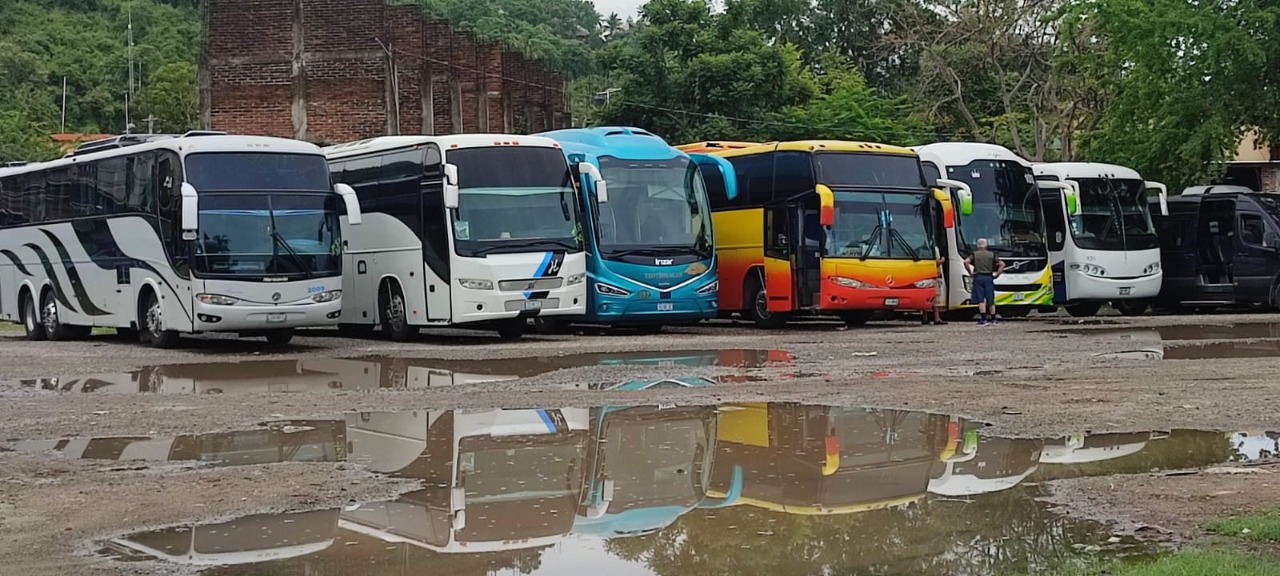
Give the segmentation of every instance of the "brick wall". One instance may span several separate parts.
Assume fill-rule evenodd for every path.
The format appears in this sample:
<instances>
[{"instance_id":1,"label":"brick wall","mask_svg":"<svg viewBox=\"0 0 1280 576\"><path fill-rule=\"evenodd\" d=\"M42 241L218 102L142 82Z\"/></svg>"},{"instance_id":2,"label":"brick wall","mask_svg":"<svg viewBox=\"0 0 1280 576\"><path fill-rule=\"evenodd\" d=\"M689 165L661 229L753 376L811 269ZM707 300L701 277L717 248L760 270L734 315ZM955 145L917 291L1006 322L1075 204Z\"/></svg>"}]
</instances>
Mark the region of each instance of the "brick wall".
<instances>
[{"instance_id":1,"label":"brick wall","mask_svg":"<svg viewBox=\"0 0 1280 576\"><path fill-rule=\"evenodd\" d=\"M538 131L568 126L563 76L516 53L452 30L446 22L427 19L416 6L389 6L382 0L208 0L206 45L200 76L203 114L210 128L229 132L299 138L328 144L389 134Z\"/></svg>"}]
</instances>

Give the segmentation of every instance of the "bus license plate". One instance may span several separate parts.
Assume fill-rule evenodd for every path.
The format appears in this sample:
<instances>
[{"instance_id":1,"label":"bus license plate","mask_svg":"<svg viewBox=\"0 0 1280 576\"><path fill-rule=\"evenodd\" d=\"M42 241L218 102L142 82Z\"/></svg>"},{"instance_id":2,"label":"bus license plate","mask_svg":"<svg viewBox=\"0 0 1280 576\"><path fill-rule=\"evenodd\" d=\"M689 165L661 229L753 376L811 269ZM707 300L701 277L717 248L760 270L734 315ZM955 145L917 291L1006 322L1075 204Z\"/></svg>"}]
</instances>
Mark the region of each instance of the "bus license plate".
<instances>
[{"instance_id":1,"label":"bus license plate","mask_svg":"<svg viewBox=\"0 0 1280 576\"><path fill-rule=\"evenodd\" d=\"M886 298L883 305L893 307L899 304L899 298Z\"/></svg>"},{"instance_id":2,"label":"bus license plate","mask_svg":"<svg viewBox=\"0 0 1280 576\"><path fill-rule=\"evenodd\" d=\"M282 323L286 321L286 314L282 313L268 313L266 319L267 323Z\"/></svg>"},{"instance_id":3,"label":"bus license plate","mask_svg":"<svg viewBox=\"0 0 1280 576\"><path fill-rule=\"evenodd\" d=\"M1131 287L1122 287L1120 288L1119 289L1119 295L1122 296L1127 296L1131 294Z\"/></svg>"},{"instance_id":4,"label":"bus license plate","mask_svg":"<svg viewBox=\"0 0 1280 576\"><path fill-rule=\"evenodd\" d=\"M667 312L674 311L674 303L658 303L657 306L657 311L662 312Z\"/></svg>"},{"instance_id":5,"label":"bus license plate","mask_svg":"<svg viewBox=\"0 0 1280 576\"><path fill-rule=\"evenodd\" d=\"M540 300L529 300L524 303L524 310L534 310L541 309L544 303Z\"/></svg>"},{"instance_id":6,"label":"bus license plate","mask_svg":"<svg viewBox=\"0 0 1280 576\"><path fill-rule=\"evenodd\" d=\"M1020 293L1016 293L1012 295L1012 300L1020 302L1025 300L1025 294Z\"/></svg>"}]
</instances>

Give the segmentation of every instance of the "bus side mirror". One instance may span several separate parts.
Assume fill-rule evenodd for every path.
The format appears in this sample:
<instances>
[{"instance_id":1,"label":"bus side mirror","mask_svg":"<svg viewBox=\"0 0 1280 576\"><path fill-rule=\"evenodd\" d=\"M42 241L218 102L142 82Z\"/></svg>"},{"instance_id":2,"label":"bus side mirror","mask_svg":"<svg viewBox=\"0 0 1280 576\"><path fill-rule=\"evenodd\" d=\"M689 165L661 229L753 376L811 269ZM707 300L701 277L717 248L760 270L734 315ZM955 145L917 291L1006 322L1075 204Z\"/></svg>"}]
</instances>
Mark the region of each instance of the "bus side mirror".
<instances>
[{"instance_id":1,"label":"bus side mirror","mask_svg":"<svg viewBox=\"0 0 1280 576\"><path fill-rule=\"evenodd\" d=\"M581 174L586 174L590 180L595 191L597 203L608 203L608 192L607 183L604 179L599 169L593 164L589 162L582 162L578 164L578 169Z\"/></svg>"},{"instance_id":2,"label":"bus side mirror","mask_svg":"<svg viewBox=\"0 0 1280 576\"><path fill-rule=\"evenodd\" d=\"M344 183L339 183L334 186L335 192L343 199L348 217L348 223L351 225L360 225L362 222L362 214L355 191L352 187Z\"/></svg>"},{"instance_id":3,"label":"bus side mirror","mask_svg":"<svg viewBox=\"0 0 1280 576\"><path fill-rule=\"evenodd\" d=\"M199 216L199 209L198 204L199 200L198 193L195 187L189 183L185 182L181 184L182 209L181 210L181 235L183 240L197 240L198 236L197 232Z\"/></svg>"},{"instance_id":4,"label":"bus side mirror","mask_svg":"<svg viewBox=\"0 0 1280 576\"><path fill-rule=\"evenodd\" d=\"M969 185L961 181L946 179L938 179L938 185L946 187L955 190L959 205L961 215L967 216L972 214L973 208L973 196L972 191Z\"/></svg>"},{"instance_id":5,"label":"bus side mirror","mask_svg":"<svg viewBox=\"0 0 1280 576\"><path fill-rule=\"evenodd\" d=\"M724 185L724 191L725 197L729 200L734 200L738 195L737 176L732 164L725 159L720 157L707 154L698 153L689 155L691 160L699 167L713 167L719 171Z\"/></svg>"},{"instance_id":6,"label":"bus side mirror","mask_svg":"<svg viewBox=\"0 0 1280 576\"><path fill-rule=\"evenodd\" d=\"M1158 182L1145 182L1144 186L1147 189L1156 189L1158 192L1158 196L1160 208L1160 212L1162 216L1169 216L1168 203L1168 195L1167 186Z\"/></svg>"},{"instance_id":7,"label":"bus side mirror","mask_svg":"<svg viewBox=\"0 0 1280 576\"><path fill-rule=\"evenodd\" d=\"M465 488L459 487L453 487L450 492L450 507L451 511L455 512L463 510L465 507Z\"/></svg>"},{"instance_id":8,"label":"bus side mirror","mask_svg":"<svg viewBox=\"0 0 1280 576\"><path fill-rule=\"evenodd\" d=\"M451 164L445 164L444 169L445 178L444 187L444 205L446 209L457 209L459 206L460 192L458 184L458 169L457 165Z\"/></svg>"}]
</instances>

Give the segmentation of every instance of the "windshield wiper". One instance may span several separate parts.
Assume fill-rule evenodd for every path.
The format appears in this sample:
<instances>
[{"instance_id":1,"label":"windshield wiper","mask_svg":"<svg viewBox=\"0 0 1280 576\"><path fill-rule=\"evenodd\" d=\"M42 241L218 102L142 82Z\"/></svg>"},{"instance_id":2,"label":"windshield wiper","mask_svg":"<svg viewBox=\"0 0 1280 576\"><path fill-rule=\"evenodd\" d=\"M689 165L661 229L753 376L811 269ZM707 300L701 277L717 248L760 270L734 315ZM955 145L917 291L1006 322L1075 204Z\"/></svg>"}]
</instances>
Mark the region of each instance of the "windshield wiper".
<instances>
[{"instance_id":1,"label":"windshield wiper","mask_svg":"<svg viewBox=\"0 0 1280 576\"><path fill-rule=\"evenodd\" d=\"M309 279L313 277L313 272L310 268L292 246L277 232L273 230L271 233L273 239L277 246L281 246L285 248L287 255L292 259L295 264L306 276ZM278 252L273 256L278 257Z\"/></svg>"},{"instance_id":2,"label":"windshield wiper","mask_svg":"<svg viewBox=\"0 0 1280 576\"><path fill-rule=\"evenodd\" d=\"M865 261L867 260L872 250L878 243L882 236L883 226L878 224L869 236L871 240L862 251L860 255L860 260Z\"/></svg>"},{"instance_id":3,"label":"windshield wiper","mask_svg":"<svg viewBox=\"0 0 1280 576\"><path fill-rule=\"evenodd\" d=\"M474 253L477 256L483 256L498 250L525 248L535 248L550 245L561 247L567 250L575 250L581 247L569 240L561 239L535 239L533 240L509 241L498 241L502 243L482 247L475 250Z\"/></svg>"},{"instance_id":4,"label":"windshield wiper","mask_svg":"<svg viewBox=\"0 0 1280 576\"><path fill-rule=\"evenodd\" d=\"M913 261L919 262L921 258L918 253L898 231L894 228L890 227L888 230L891 238L896 238L912 257Z\"/></svg>"}]
</instances>

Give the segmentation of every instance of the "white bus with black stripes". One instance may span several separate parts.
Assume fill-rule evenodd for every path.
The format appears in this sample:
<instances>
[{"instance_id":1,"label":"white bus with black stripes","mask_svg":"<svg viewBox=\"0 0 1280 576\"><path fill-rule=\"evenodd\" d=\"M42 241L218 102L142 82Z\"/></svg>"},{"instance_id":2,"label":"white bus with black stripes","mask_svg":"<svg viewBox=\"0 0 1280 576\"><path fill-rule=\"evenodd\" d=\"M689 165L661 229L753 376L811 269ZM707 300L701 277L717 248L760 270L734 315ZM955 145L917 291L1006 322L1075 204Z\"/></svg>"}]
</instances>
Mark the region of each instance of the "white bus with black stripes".
<instances>
[{"instance_id":1,"label":"white bus with black stripes","mask_svg":"<svg viewBox=\"0 0 1280 576\"><path fill-rule=\"evenodd\" d=\"M59 160L0 169L0 319L22 323L29 340L63 340L88 336L94 327L115 329L120 335L164 348L175 346L181 334L224 332L266 337L273 344L288 343L296 328L337 325L341 311L341 244L339 219L345 202L348 223L359 224L360 216L354 193L346 186L331 187L324 155L317 146L293 140L196 132L179 135L126 135L84 144Z\"/></svg>"},{"instance_id":2,"label":"white bus with black stripes","mask_svg":"<svg viewBox=\"0 0 1280 576\"><path fill-rule=\"evenodd\" d=\"M342 330L348 336L366 336L378 327L394 341L410 341L423 326L455 326L497 330L504 339L520 338L532 317L583 315L586 303L583 229L572 172L558 143L546 138L504 135L456 135L448 136L389 136L326 147L333 178L354 188L367 222L359 229L344 230L344 268Z\"/></svg>"}]
</instances>

